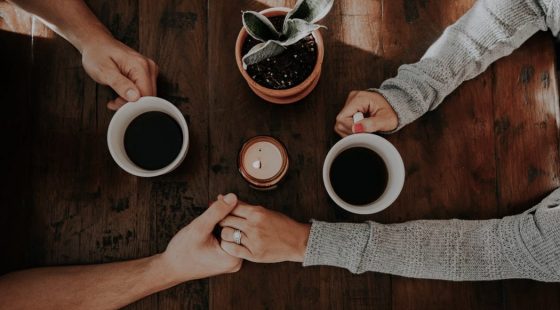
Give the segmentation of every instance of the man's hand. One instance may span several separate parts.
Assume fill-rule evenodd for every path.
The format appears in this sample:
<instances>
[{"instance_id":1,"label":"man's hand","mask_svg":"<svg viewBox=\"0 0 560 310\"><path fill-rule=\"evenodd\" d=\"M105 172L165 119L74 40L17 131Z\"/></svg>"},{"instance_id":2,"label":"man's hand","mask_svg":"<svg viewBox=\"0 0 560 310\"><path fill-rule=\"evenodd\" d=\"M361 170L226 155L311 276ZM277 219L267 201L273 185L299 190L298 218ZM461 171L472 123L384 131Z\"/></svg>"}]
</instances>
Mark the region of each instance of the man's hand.
<instances>
[{"instance_id":1,"label":"man's hand","mask_svg":"<svg viewBox=\"0 0 560 310\"><path fill-rule=\"evenodd\" d=\"M351 91L348 96L344 107L338 115L336 119L335 130L340 136L344 137L353 133L385 131L390 131L396 129L398 125L398 118L396 113L383 96L376 92L368 91ZM353 115L358 112L362 112L366 118L355 124L353 122Z\"/></svg>"},{"instance_id":2,"label":"man's hand","mask_svg":"<svg viewBox=\"0 0 560 310\"><path fill-rule=\"evenodd\" d=\"M237 197L233 194L229 194L225 196L219 196L218 200L211 205L205 212L176 234L170 242L166 250L161 256L161 262L163 263L164 269L176 282L181 282L208 277L224 273L230 273L238 271L241 267L242 263L242 259L228 255L220 246L219 241L214 237L212 233L217 224L226 217L234 208L237 204Z\"/></svg>"},{"instance_id":3,"label":"man's hand","mask_svg":"<svg viewBox=\"0 0 560 310\"><path fill-rule=\"evenodd\" d=\"M158 67L154 61L138 53L124 44L111 37L108 37L85 46L81 49L83 66L92 79L101 84L110 86L119 96L115 100L111 100L107 105L110 110L116 110L127 102L133 102L138 100L142 96L155 96L157 92L157 88L156 84L158 73Z\"/></svg>"},{"instance_id":4,"label":"man's hand","mask_svg":"<svg viewBox=\"0 0 560 310\"><path fill-rule=\"evenodd\" d=\"M231 255L255 262L260 262L269 263L287 261L302 262L305 254L311 225L299 223L280 213L269 210L259 206L253 206L243 203L239 203L232 213L219 223L223 227L221 235L222 240L221 245L222 249ZM233 235L236 228L242 232L241 245L234 243Z\"/></svg>"}]
</instances>

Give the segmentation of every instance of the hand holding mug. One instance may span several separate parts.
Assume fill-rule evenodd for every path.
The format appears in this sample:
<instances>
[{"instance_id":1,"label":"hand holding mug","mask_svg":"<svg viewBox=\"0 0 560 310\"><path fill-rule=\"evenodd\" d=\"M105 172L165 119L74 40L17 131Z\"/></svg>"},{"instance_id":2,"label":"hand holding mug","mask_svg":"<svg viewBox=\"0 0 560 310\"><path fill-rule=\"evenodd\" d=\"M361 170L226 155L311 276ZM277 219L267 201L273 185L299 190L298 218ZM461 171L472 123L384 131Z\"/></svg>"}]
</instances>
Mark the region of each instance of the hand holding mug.
<instances>
[{"instance_id":1,"label":"hand holding mug","mask_svg":"<svg viewBox=\"0 0 560 310\"><path fill-rule=\"evenodd\" d=\"M335 130L340 136L344 137L353 133L369 132L388 131L396 129L398 125L398 118L396 113L383 96L376 92L370 91L351 91L348 96L344 107L337 116L335 126ZM362 113L367 117L354 125L353 121L353 115L358 112Z\"/></svg>"},{"instance_id":2,"label":"hand holding mug","mask_svg":"<svg viewBox=\"0 0 560 310\"><path fill-rule=\"evenodd\" d=\"M302 262L304 257L310 230L310 225L297 222L282 214L265 208L260 206L255 206L240 202L230 215L224 218L219 225L223 227L221 235L222 240L221 246L224 251L233 256L255 262L266 263L271 263L287 261ZM235 243L235 233L237 229L241 232L240 244Z\"/></svg>"},{"instance_id":3,"label":"hand holding mug","mask_svg":"<svg viewBox=\"0 0 560 310\"><path fill-rule=\"evenodd\" d=\"M119 96L115 99L110 101L106 106L112 110L117 110L127 102L135 102L143 96L155 96L157 92L157 88L156 84L158 73L158 67L154 61L144 56L122 43L111 37L105 37L83 46L80 50L82 53L82 62L85 70L92 79L101 84L110 86Z\"/></svg>"}]
</instances>

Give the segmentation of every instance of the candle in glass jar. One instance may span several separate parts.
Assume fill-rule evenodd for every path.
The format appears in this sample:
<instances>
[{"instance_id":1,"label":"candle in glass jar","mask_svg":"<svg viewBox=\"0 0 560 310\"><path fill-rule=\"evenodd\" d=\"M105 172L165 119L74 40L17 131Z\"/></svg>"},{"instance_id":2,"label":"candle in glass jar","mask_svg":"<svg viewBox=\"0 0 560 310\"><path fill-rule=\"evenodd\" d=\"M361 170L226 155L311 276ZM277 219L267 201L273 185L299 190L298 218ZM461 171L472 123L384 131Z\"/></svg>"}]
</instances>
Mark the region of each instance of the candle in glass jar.
<instances>
[{"instance_id":1,"label":"candle in glass jar","mask_svg":"<svg viewBox=\"0 0 560 310\"><path fill-rule=\"evenodd\" d=\"M269 189L273 188L280 182L287 172L288 166L288 156L285 147L277 140L269 136L257 136L244 143L239 155L239 169L243 178L249 182L253 186L259 189Z\"/></svg>"}]
</instances>

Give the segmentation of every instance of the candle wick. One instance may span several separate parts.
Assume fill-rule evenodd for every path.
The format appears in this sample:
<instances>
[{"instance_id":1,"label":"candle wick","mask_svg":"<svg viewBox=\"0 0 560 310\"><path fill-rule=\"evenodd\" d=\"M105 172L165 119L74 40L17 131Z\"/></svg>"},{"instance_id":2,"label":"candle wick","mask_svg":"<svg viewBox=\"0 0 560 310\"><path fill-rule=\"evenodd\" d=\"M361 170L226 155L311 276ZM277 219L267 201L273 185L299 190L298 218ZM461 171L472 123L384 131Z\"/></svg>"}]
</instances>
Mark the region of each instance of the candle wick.
<instances>
[{"instance_id":1,"label":"candle wick","mask_svg":"<svg viewBox=\"0 0 560 310\"><path fill-rule=\"evenodd\" d=\"M262 165L260 160L257 160L252 163L253 168L258 169L259 169L263 166Z\"/></svg>"}]
</instances>

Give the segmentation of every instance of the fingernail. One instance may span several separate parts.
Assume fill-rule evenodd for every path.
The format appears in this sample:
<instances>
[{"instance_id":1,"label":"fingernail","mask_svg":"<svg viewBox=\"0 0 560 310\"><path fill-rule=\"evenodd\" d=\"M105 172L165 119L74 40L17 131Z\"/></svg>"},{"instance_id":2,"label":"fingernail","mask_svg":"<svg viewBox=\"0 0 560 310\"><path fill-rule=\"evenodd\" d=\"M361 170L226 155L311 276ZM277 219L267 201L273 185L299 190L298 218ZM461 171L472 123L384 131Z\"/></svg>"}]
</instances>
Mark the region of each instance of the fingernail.
<instances>
[{"instance_id":1,"label":"fingernail","mask_svg":"<svg viewBox=\"0 0 560 310\"><path fill-rule=\"evenodd\" d=\"M224 201L225 202L230 205L234 203L235 201L235 195L232 193L227 194L223 199Z\"/></svg>"},{"instance_id":2,"label":"fingernail","mask_svg":"<svg viewBox=\"0 0 560 310\"><path fill-rule=\"evenodd\" d=\"M137 91L133 89L128 89L126 93L127 97L127 100L132 101L136 101L138 99L139 95Z\"/></svg>"},{"instance_id":3,"label":"fingernail","mask_svg":"<svg viewBox=\"0 0 560 310\"><path fill-rule=\"evenodd\" d=\"M360 133L364 132L363 125L358 123L359 124L354 124L353 132L356 133Z\"/></svg>"}]
</instances>

